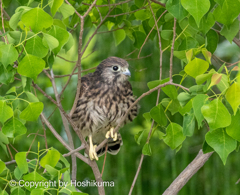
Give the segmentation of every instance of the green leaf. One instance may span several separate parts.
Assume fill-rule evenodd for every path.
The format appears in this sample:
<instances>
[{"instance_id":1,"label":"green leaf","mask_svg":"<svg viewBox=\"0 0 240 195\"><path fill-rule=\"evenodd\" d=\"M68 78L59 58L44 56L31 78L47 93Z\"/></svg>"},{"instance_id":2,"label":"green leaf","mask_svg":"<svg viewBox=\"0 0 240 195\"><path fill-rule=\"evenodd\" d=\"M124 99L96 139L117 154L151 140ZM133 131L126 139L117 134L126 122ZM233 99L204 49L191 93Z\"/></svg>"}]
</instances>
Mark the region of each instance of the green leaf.
<instances>
[{"instance_id":1,"label":"green leaf","mask_svg":"<svg viewBox=\"0 0 240 195\"><path fill-rule=\"evenodd\" d=\"M69 33L64 29L60 28L62 27L57 26L53 26L49 32L47 33L50 35L54 37L58 40L59 44L57 48L53 49L54 54L56 55L61 49L68 41L69 37Z\"/></svg>"},{"instance_id":2,"label":"green leaf","mask_svg":"<svg viewBox=\"0 0 240 195\"><path fill-rule=\"evenodd\" d=\"M134 31L132 35L133 35L135 39L134 46L139 49L140 49L140 48L144 42L145 38L146 38L146 36L143 32L139 31Z\"/></svg>"},{"instance_id":3,"label":"green leaf","mask_svg":"<svg viewBox=\"0 0 240 195\"><path fill-rule=\"evenodd\" d=\"M27 190L32 191L34 189L44 188L40 185L37 186L37 184L36 186L37 182L44 182L48 181L48 180L35 171L34 171L28 174L23 176L23 180L26 181L32 181L34 182L34 186L29 187L31 186L30 185L28 186L26 185L24 186Z\"/></svg>"},{"instance_id":4,"label":"green leaf","mask_svg":"<svg viewBox=\"0 0 240 195\"><path fill-rule=\"evenodd\" d=\"M219 37L217 33L218 32L213 31L215 30L210 29L208 33L206 35L206 49L212 53L212 55L215 51L217 47L219 39Z\"/></svg>"},{"instance_id":5,"label":"green leaf","mask_svg":"<svg viewBox=\"0 0 240 195\"><path fill-rule=\"evenodd\" d=\"M240 133L239 129L240 125L240 112L239 109L235 116L232 116L232 118L230 126L226 127L226 131L229 136L231 136L231 137L239 142L240 142Z\"/></svg>"},{"instance_id":6,"label":"green leaf","mask_svg":"<svg viewBox=\"0 0 240 195\"><path fill-rule=\"evenodd\" d=\"M134 0L135 4L138 8L141 8L144 4L145 1L143 0Z\"/></svg>"},{"instance_id":7,"label":"green leaf","mask_svg":"<svg viewBox=\"0 0 240 195\"><path fill-rule=\"evenodd\" d=\"M4 122L13 116L13 111L11 107L6 104L6 101L2 100L0 100L0 121L3 125L4 123Z\"/></svg>"},{"instance_id":8,"label":"green leaf","mask_svg":"<svg viewBox=\"0 0 240 195\"><path fill-rule=\"evenodd\" d=\"M1 71L0 78L0 83L6 84L7 85L12 82L14 81L14 75L16 72L16 71L13 67L9 66L6 68L2 65L0 63L0 73Z\"/></svg>"},{"instance_id":9,"label":"green leaf","mask_svg":"<svg viewBox=\"0 0 240 195\"><path fill-rule=\"evenodd\" d=\"M30 92L25 91L25 93L27 96L29 101L32 102L39 102L38 98L33 94Z\"/></svg>"},{"instance_id":10,"label":"green leaf","mask_svg":"<svg viewBox=\"0 0 240 195\"><path fill-rule=\"evenodd\" d=\"M14 169L14 175L16 178L16 179L20 180L21 179L23 174L20 170L18 166Z\"/></svg>"},{"instance_id":11,"label":"green leaf","mask_svg":"<svg viewBox=\"0 0 240 195\"><path fill-rule=\"evenodd\" d=\"M220 34L226 37L227 40L231 43L232 43L232 41L237 34L239 30L239 21L238 19L234 19L236 20L229 26L224 25L224 26L221 31Z\"/></svg>"},{"instance_id":12,"label":"green leaf","mask_svg":"<svg viewBox=\"0 0 240 195\"><path fill-rule=\"evenodd\" d=\"M14 30L18 29L17 28L17 26L21 17L21 16L23 13L23 11L19 11L21 12L15 12L17 13L13 14L9 21L9 26Z\"/></svg>"},{"instance_id":13,"label":"green leaf","mask_svg":"<svg viewBox=\"0 0 240 195\"><path fill-rule=\"evenodd\" d=\"M67 42L63 47L64 50L65 48L65 53L69 51L74 45L75 41L73 38L72 34L71 33L67 33L69 34L69 38Z\"/></svg>"},{"instance_id":14,"label":"green leaf","mask_svg":"<svg viewBox=\"0 0 240 195\"><path fill-rule=\"evenodd\" d=\"M151 109L150 114L153 119L160 125L162 126L166 126L167 124L167 119L163 109L161 105L161 103Z\"/></svg>"},{"instance_id":15,"label":"green leaf","mask_svg":"<svg viewBox=\"0 0 240 195\"><path fill-rule=\"evenodd\" d=\"M163 100L162 98L161 104L170 111L172 115L173 115L179 111L180 105L178 100L177 99L173 99L173 100L169 98L164 98Z\"/></svg>"},{"instance_id":16,"label":"green leaf","mask_svg":"<svg viewBox=\"0 0 240 195\"><path fill-rule=\"evenodd\" d=\"M197 76L202 74L206 72L209 67L209 63L207 61L197 58L196 58L190 62L185 66L184 71L189 75L194 78L198 77Z\"/></svg>"},{"instance_id":17,"label":"green leaf","mask_svg":"<svg viewBox=\"0 0 240 195\"><path fill-rule=\"evenodd\" d=\"M11 87L6 93L6 94L15 93L16 95L16 87L14 86L15 87Z\"/></svg>"},{"instance_id":18,"label":"green leaf","mask_svg":"<svg viewBox=\"0 0 240 195\"><path fill-rule=\"evenodd\" d=\"M53 0L52 7L51 8L51 12L53 16L54 16L62 4L63 4L64 0Z\"/></svg>"},{"instance_id":19,"label":"green leaf","mask_svg":"<svg viewBox=\"0 0 240 195\"><path fill-rule=\"evenodd\" d=\"M190 112L185 115L184 114L183 121L183 135L185 136L189 136L191 137L193 135L195 127L195 119L193 110L193 108Z\"/></svg>"},{"instance_id":20,"label":"green leaf","mask_svg":"<svg viewBox=\"0 0 240 195\"><path fill-rule=\"evenodd\" d=\"M44 195L45 189L34 189L31 191L31 195Z\"/></svg>"},{"instance_id":21,"label":"green leaf","mask_svg":"<svg viewBox=\"0 0 240 195\"><path fill-rule=\"evenodd\" d=\"M43 107L44 107L42 102L35 102L33 103L29 103L28 107L21 112L20 117L22 119L29 121L33 121L37 120L43 109Z\"/></svg>"},{"instance_id":22,"label":"green leaf","mask_svg":"<svg viewBox=\"0 0 240 195\"><path fill-rule=\"evenodd\" d=\"M59 44L58 40L54 37L48 34L44 33L43 34L43 40L42 40L44 45L49 47L50 50L52 50L59 46Z\"/></svg>"},{"instance_id":23,"label":"green leaf","mask_svg":"<svg viewBox=\"0 0 240 195\"><path fill-rule=\"evenodd\" d=\"M25 134L27 132L27 128L16 118L13 118L7 122L2 128L2 132L8 137L12 138Z\"/></svg>"},{"instance_id":24,"label":"green leaf","mask_svg":"<svg viewBox=\"0 0 240 195\"><path fill-rule=\"evenodd\" d=\"M211 28L215 23L215 19L212 12L209 12L208 15L205 15L200 22L200 28L199 28L201 32L205 35Z\"/></svg>"},{"instance_id":25,"label":"green leaf","mask_svg":"<svg viewBox=\"0 0 240 195\"><path fill-rule=\"evenodd\" d=\"M204 85L193 85L193 86L189 88L189 93L190 91L191 95L197 95L199 93L203 93L203 89Z\"/></svg>"},{"instance_id":26,"label":"green leaf","mask_svg":"<svg viewBox=\"0 0 240 195\"><path fill-rule=\"evenodd\" d=\"M231 25L235 19L236 19L239 14L240 10L240 2L237 0L224 0L222 6L218 6L213 12L215 19L219 22L225 25Z\"/></svg>"},{"instance_id":27,"label":"green leaf","mask_svg":"<svg viewBox=\"0 0 240 195\"><path fill-rule=\"evenodd\" d=\"M135 133L134 138L138 145L140 145L140 142L144 134L145 130L141 130L143 131L139 131L136 135Z\"/></svg>"},{"instance_id":28,"label":"green leaf","mask_svg":"<svg viewBox=\"0 0 240 195\"><path fill-rule=\"evenodd\" d=\"M59 10L62 14L64 19L65 19L74 14L75 12L75 11L74 7L68 4L64 3L63 3L59 9Z\"/></svg>"},{"instance_id":29,"label":"green leaf","mask_svg":"<svg viewBox=\"0 0 240 195\"><path fill-rule=\"evenodd\" d=\"M16 164L17 162L18 167L22 174L24 174L28 172L28 164L26 158L26 156L27 152L18 152L15 156Z\"/></svg>"},{"instance_id":30,"label":"green leaf","mask_svg":"<svg viewBox=\"0 0 240 195\"><path fill-rule=\"evenodd\" d=\"M172 85L168 85L166 86L162 88L161 88L164 93L169 97L172 99L177 99L178 94L177 91L176 87Z\"/></svg>"},{"instance_id":31,"label":"green leaf","mask_svg":"<svg viewBox=\"0 0 240 195\"><path fill-rule=\"evenodd\" d=\"M36 33L40 31L44 28L46 29L53 25L53 18L42 9L38 7L33 9L32 9L24 14L23 14L21 19L25 26L28 28L30 27L32 30L32 31Z\"/></svg>"},{"instance_id":32,"label":"green leaf","mask_svg":"<svg viewBox=\"0 0 240 195\"><path fill-rule=\"evenodd\" d=\"M208 97L208 96L204 94L201 94L197 95L197 96L193 98L192 107L193 105L194 114L198 123L198 129L202 126L202 122L204 119L203 115L202 114L201 109L205 102Z\"/></svg>"},{"instance_id":33,"label":"green leaf","mask_svg":"<svg viewBox=\"0 0 240 195\"><path fill-rule=\"evenodd\" d=\"M25 195L25 191L22 189L20 188L22 187L17 187L13 189L11 193L11 195Z\"/></svg>"},{"instance_id":34,"label":"green leaf","mask_svg":"<svg viewBox=\"0 0 240 195\"><path fill-rule=\"evenodd\" d=\"M166 131L166 135L163 140L167 145L171 147L171 149L175 149L182 144L182 143L185 139L186 138L183 134L183 130L181 126L175 123L170 123L167 128Z\"/></svg>"},{"instance_id":35,"label":"green leaf","mask_svg":"<svg viewBox=\"0 0 240 195\"><path fill-rule=\"evenodd\" d=\"M193 97L188 93L184 92L181 92L177 97L178 101L180 102L184 102L189 100Z\"/></svg>"},{"instance_id":36,"label":"green leaf","mask_svg":"<svg viewBox=\"0 0 240 195\"><path fill-rule=\"evenodd\" d=\"M4 162L0 160L0 175L2 173L6 166Z\"/></svg>"},{"instance_id":37,"label":"green leaf","mask_svg":"<svg viewBox=\"0 0 240 195\"><path fill-rule=\"evenodd\" d=\"M208 145L206 141L204 141L202 149L204 154L211 152L215 151L214 150L213 148Z\"/></svg>"},{"instance_id":38,"label":"green leaf","mask_svg":"<svg viewBox=\"0 0 240 195\"><path fill-rule=\"evenodd\" d=\"M46 56L48 52L48 50L43 44L42 39L38 36L34 36L34 37L28 40L26 44L25 48L27 52L27 54L30 54L36 56L40 58L42 58Z\"/></svg>"},{"instance_id":39,"label":"green leaf","mask_svg":"<svg viewBox=\"0 0 240 195\"><path fill-rule=\"evenodd\" d=\"M0 143L9 144L9 143L8 139L6 135L5 136L1 130L0 132Z\"/></svg>"},{"instance_id":40,"label":"green leaf","mask_svg":"<svg viewBox=\"0 0 240 195\"><path fill-rule=\"evenodd\" d=\"M226 92L224 91L227 90L229 88L228 77L226 74L222 74L222 76L221 81L217 84L217 88L222 92Z\"/></svg>"},{"instance_id":41,"label":"green leaf","mask_svg":"<svg viewBox=\"0 0 240 195\"><path fill-rule=\"evenodd\" d=\"M119 29L119 30L113 32L113 33L114 38L115 42L116 47L118 45L125 39L126 35L125 31L123 29Z\"/></svg>"},{"instance_id":42,"label":"green leaf","mask_svg":"<svg viewBox=\"0 0 240 195\"><path fill-rule=\"evenodd\" d=\"M18 58L18 53L14 46L12 44L8 44L6 45L0 45L0 61L6 68L9 64L13 64Z\"/></svg>"},{"instance_id":43,"label":"green leaf","mask_svg":"<svg viewBox=\"0 0 240 195\"><path fill-rule=\"evenodd\" d=\"M48 173L52 176L52 178L58 175L59 171L51 166L50 165L46 164L44 168L46 169Z\"/></svg>"},{"instance_id":44,"label":"green leaf","mask_svg":"<svg viewBox=\"0 0 240 195\"><path fill-rule=\"evenodd\" d=\"M178 19L176 20L181 20L187 16L188 14L188 13L183 7L181 3L181 0L170 0L168 1L167 1L166 5L166 9L176 18Z\"/></svg>"},{"instance_id":45,"label":"green leaf","mask_svg":"<svg viewBox=\"0 0 240 195\"><path fill-rule=\"evenodd\" d=\"M187 101L189 102L183 107L182 108L180 105L179 112L183 117L186 113L190 112L190 111L192 107L192 100L189 100L191 101Z\"/></svg>"},{"instance_id":46,"label":"green leaf","mask_svg":"<svg viewBox=\"0 0 240 195\"><path fill-rule=\"evenodd\" d=\"M226 163L226 161L229 154L236 149L237 143L237 141L227 135L224 129L215 129L217 130L210 131L206 134L205 138L207 143L217 152L223 162L224 166Z\"/></svg>"},{"instance_id":47,"label":"green leaf","mask_svg":"<svg viewBox=\"0 0 240 195\"><path fill-rule=\"evenodd\" d=\"M45 66L45 61L42 59L36 56L30 55L32 54L27 54L21 61L18 66L18 70L17 68L18 73L24 76L32 78L33 78L35 81L39 73L41 73Z\"/></svg>"},{"instance_id":48,"label":"green leaf","mask_svg":"<svg viewBox=\"0 0 240 195\"><path fill-rule=\"evenodd\" d=\"M197 84L199 85L204 83L204 82L210 78L211 78L211 77L213 74L214 73L210 71L209 73L205 74L198 75L195 79Z\"/></svg>"},{"instance_id":49,"label":"green leaf","mask_svg":"<svg viewBox=\"0 0 240 195\"><path fill-rule=\"evenodd\" d=\"M143 114L143 117L148 121L152 120L151 119L151 117L150 112L147 112Z\"/></svg>"},{"instance_id":50,"label":"green leaf","mask_svg":"<svg viewBox=\"0 0 240 195\"><path fill-rule=\"evenodd\" d=\"M210 3L209 0L181 0L182 5L194 18L198 26L199 26L200 22L200 21L202 18L208 11L210 7Z\"/></svg>"},{"instance_id":51,"label":"green leaf","mask_svg":"<svg viewBox=\"0 0 240 195\"><path fill-rule=\"evenodd\" d=\"M152 154L151 148L149 143L146 143L143 148L142 150L142 154L146 155L151 156Z\"/></svg>"},{"instance_id":52,"label":"green leaf","mask_svg":"<svg viewBox=\"0 0 240 195\"><path fill-rule=\"evenodd\" d=\"M186 50L194 48L197 48L199 45L198 41L194 38L192 37L185 37L187 38L183 39L178 49L178 50L183 51L181 50Z\"/></svg>"},{"instance_id":53,"label":"green leaf","mask_svg":"<svg viewBox=\"0 0 240 195\"><path fill-rule=\"evenodd\" d=\"M202 49L202 54L203 54L206 60L210 65L211 63L211 59L212 55L211 52L210 52L205 48Z\"/></svg>"},{"instance_id":54,"label":"green leaf","mask_svg":"<svg viewBox=\"0 0 240 195\"><path fill-rule=\"evenodd\" d=\"M231 116L228 111L227 109L219 99L212 100L209 104L205 105L202 106L201 111L204 117L207 121L211 129L216 129L226 127L230 125L231 123Z\"/></svg>"},{"instance_id":55,"label":"green leaf","mask_svg":"<svg viewBox=\"0 0 240 195\"><path fill-rule=\"evenodd\" d=\"M45 168L45 165L51 165L49 166L55 167L55 166L59 160L60 158L60 153L56 150L48 150L48 153L42 158L40 162L41 166Z\"/></svg>"},{"instance_id":56,"label":"green leaf","mask_svg":"<svg viewBox=\"0 0 240 195\"><path fill-rule=\"evenodd\" d=\"M148 82L147 85L149 89L152 89L156 87L161 84L163 84L169 81L169 78L167 78L163 80L157 80Z\"/></svg>"},{"instance_id":57,"label":"green leaf","mask_svg":"<svg viewBox=\"0 0 240 195\"><path fill-rule=\"evenodd\" d=\"M216 73L214 74L213 74L211 78L211 82L208 88L209 89L214 85L216 85L220 82L222 78L222 74Z\"/></svg>"},{"instance_id":58,"label":"green leaf","mask_svg":"<svg viewBox=\"0 0 240 195\"><path fill-rule=\"evenodd\" d=\"M151 15L149 11L144 9L145 10L140 10L134 13L135 16L137 20L143 21L150 18Z\"/></svg>"},{"instance_id":59,"label":"green leaf","mask_svg":"<svg viewBox=\"0 0 240 195\"><path fill-rule=\"evenodd\" d=\"M161 38L167 40L171 40L173 36L173 30L162 30L161 33Z\"/></svg>"},{"instance_id":60,"label":"green leaf","mask_svg":"<svg viewBox=\"0 0 240 195\"><path fill-rule=\"evenodd\" d=\"M226 98L227 100L230 104L234 112L234 115L236 115L236 113L240 104L240 87L238 83L234 82L229 88L226 93Z\"/></svg>"}]
</instances>

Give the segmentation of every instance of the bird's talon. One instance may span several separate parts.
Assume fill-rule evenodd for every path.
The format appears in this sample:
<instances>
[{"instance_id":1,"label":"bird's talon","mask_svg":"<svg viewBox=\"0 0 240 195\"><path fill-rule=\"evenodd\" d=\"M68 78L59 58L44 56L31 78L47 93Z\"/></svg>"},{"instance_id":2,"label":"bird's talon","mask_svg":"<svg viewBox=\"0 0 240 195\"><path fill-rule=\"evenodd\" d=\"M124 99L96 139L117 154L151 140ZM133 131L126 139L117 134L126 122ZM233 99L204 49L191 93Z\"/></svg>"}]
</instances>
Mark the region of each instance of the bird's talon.
<instances>
[{"instance_id":1,"label":"bird's talon","mask_svg":"<svg viewBox=\"0 0 240 195\"><path fill-rule=\"evenodd\" d=\"M97 146L97 145L92 146L94 145L90 145L89 154L90 159L93 160L95 159L98 160L98 158L97 154L95 150Z\"/></svg>"},{"instance_id":2,"label":"bird's talon","mask_svg":"<svg viewBox=\"0 0 240 195\"><path fill-rule=\"evenodd\" d=\"M107 139L112 138L114 142L115 141L117 140L117 133L115 133L113 132L114 128L115 127L111 127L111 129L107 132L105 137L106 137Z\"/></svg>"}]
</instances>

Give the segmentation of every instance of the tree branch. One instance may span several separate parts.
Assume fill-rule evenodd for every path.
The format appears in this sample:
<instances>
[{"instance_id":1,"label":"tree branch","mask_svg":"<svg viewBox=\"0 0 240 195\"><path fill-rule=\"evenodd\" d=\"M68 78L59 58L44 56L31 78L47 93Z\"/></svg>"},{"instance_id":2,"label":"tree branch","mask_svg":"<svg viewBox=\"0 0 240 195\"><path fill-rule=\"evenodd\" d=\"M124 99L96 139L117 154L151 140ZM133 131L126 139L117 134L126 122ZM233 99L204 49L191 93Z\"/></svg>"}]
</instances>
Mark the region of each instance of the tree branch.
<instances>
[{"instance_id":1,"label":"tree branch","mask_svg":"<svg viewBox=\"0 0 240 195\"><path fill-rule=\"evenodd\" d=\"M198 154L195 158L181 173L171 184L165 191L163 194L164 195L174 195L178 193L181 189L189 180L206 162L212 154L214 152L212 152L205 154L204 155L201 149Z\"/></svg>"}]
</instances>

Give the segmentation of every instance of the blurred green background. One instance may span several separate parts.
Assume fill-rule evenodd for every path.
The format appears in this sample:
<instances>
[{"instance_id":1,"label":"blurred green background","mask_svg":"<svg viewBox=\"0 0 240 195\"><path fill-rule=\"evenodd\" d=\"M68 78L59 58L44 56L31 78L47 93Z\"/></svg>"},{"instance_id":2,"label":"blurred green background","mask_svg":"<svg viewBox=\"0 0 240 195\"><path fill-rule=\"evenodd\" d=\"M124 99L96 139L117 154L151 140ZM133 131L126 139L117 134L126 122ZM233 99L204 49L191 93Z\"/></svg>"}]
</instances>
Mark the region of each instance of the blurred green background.
<instances>
[{"instance_id":1,"label":"blurred green background","mask_svg":"<svg viewBox=\"0 0 240 195\"><path fill-rule=\"evenodd\" d=\"M156 131L150 142L153 153L151 157L145 156L140 173L132 194L142 195L149 194L154 195L161 194L181 172L195 157L202 146L205 133L208 131L204 128L201 130L196 130L194 136L185 140L179 152L172 151L158 136ZM128 193L130 188L138 166L141 154L142 148L146 140L151 124L145 120L142 114L149 111L156 103L157 91L143 98L140 102L140 110L137 118L132 123L125 126L120 131L123 138L123 145L118 155L114 156L108 154L107 157L103 177L103 181L114 181L114 187L105 187L106 194L112 194L116 195ZM214 153L206 163L190 180L179 193L180 195L191 194L199 195L204 194L219 195L240 194L240 184L235 184L240 177L240 156L234 151L229 157L225 166L223 164L217 154ZM132 85L134 94L138 97L143 93L148 91L147 82L159 79L159 56L158 41L155 39L147 42L142 51L141 56L153 55L143 59L129 60L130 70L132 74L130 81ZM86 69L97 66L100 62L110 56L115 56L127 59L132 59L137 58L138 50L129 56L126 56L135 49L131 40L127 37L120 45L116 46L112 33L102 33L96 35L85 52L85 56L93 52L90 56L83 60L81 68ZM30 122L27 124L28 130L27 134L14 140L13 146L19 151L27 151L34 137L32 133L36 133L38 129L40 134L44 133L39 119L38 122ZM231 44L223 39L219 45L215 54L222 59L228 62L235 62L238 58L240 53L239 49L235 44ZM75 95L77 83L77 77L75 74L64 93L62 102L64 109L68 112L70 111ZM56 57L53 67L55 75L62 75L71 73L75 63L70 63ZM94 176L90 167L81 161L77 160L78 167L77 178L78 181L89 180L94 180ZM55 111L50 120L54 127L63 138L67 140L59 111ZM68 53L61 52L60 55L69 60L77 61L77 47L79 28L77 28L76 32L72 32L76 43ZM54 97L52 86L50 81L43 73L38 78L37 83L45 92ZM63 154L68 152L58 141L47 128L47 135L48 147L54 147ZM51 102L38 92L37 93L39 98L44 104L44 114L48 117L55 110L55 106ZM170 51L165 51L163 59L163 78L168 78ZM173 116L168 112L168 117L182 126L183 118L178 112ZM41 143L41 150L45 146L43 137L38 135L32 147L32 151L37 151L37 142ZM173 74L176 74L180 72L182 68L180 60L174 58ZM146 128L145 134L139 146L134 139L135 134ZM87 27L84 32L84 42L86 42L95 29L94 27ZM56 78L56 81L59 92L66 82L68 77ZM91 194L97 194L97 188L93 187L80 188L81 191ZM188 87L194 84L194 80L184 80L183 85ZM3 161L8 161L10 160L3 151L0 151L0 156ZM73 136L75 147L79 147L81 144L77 136ZM2 86L0 89L0 96L5 93L8 87ZM101 157L98 163L101 171L104 157ZM175 75L173 80L178 83L182 77ZM14 10L10 6L7 11L11 16ZM217 68L221 65L213 61L214 66ZM162 91L161 93L160 100L166 97ZM104 27L98 31L108 31ZM36 157L29 154L28 159ZM15 150L11 150L14 155ZM71 161L70 156L67 160Z\"/></svg>"}]
</instances>

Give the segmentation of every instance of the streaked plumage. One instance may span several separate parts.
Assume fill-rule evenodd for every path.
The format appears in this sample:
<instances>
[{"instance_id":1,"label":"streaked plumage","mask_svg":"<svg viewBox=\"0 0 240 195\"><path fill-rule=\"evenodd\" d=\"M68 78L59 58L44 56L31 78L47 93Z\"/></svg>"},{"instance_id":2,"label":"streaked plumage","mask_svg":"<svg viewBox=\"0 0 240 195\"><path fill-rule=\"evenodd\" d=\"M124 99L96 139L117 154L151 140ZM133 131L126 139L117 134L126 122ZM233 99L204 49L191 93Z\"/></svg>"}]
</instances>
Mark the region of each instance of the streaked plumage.
<instances>
[{"instance_id":1,"label":"streaked plumage","mask_svg":"<svg viewBox=\"0 0 240 195\"><path fill-rule=\"evenodd\" d=\"M101 62L94 73L86 74L81 80L81 87L80 94L76 109L72 116L72 118L77 124L84 137L84 138L92 136L93 144L96 145L100 144L105 138L106 133L112 128L116 127L119 123L129 107L135 100L132 91L131 85L127 79L130 75L128 68L128 63L123 59L115 57L109 57ZM119 132L117 135L117 140L109 139L108 146L108 152L112 154L117 154L120 149L120 145L122 145L122 139ZM132 120L136 117L138 108L136 104L131 110L125 120L123 125ZM102 155L105 151L105 147L97 152L98 156Z\"/></svg>"}]
</instances>

